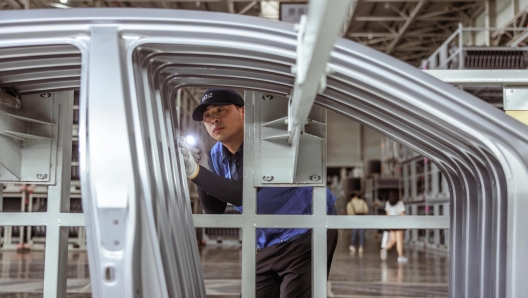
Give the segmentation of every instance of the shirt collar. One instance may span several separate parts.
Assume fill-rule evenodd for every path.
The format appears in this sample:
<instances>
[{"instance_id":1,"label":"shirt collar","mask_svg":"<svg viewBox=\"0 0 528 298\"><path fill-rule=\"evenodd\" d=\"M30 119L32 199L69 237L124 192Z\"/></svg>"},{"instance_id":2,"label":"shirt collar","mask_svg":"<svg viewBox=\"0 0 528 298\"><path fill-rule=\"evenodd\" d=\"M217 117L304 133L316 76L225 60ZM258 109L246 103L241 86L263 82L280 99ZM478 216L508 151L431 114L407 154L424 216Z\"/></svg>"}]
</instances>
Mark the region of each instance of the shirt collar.
<instances>
[{"instance_id":1,"label":"shirt collar","mask_svg":"<svg viewBox=\"0 0 528 298\"><path fill-rule=\"evenodd\" d=\"M243 153L243 142L238 149L235 153L236 154L232 154L224 145L222 145L223 159L235 157Z\"/></svg>"}]
</instances>

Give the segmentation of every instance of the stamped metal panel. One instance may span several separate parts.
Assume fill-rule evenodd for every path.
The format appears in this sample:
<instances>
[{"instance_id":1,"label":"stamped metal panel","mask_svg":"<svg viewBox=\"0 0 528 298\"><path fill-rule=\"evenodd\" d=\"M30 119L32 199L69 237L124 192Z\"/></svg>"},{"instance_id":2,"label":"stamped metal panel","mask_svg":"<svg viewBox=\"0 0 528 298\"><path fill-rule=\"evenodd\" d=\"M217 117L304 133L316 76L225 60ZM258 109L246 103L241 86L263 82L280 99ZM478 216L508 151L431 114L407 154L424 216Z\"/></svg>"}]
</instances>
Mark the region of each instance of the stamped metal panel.
<instances>
[{"instance_id":1,"label":"stamped metal panel","mask_svg":"<svg viewBox=\"0 0 528 298\"><path fill-rule=\"evenodd\" d=\"M434 160L447 179L452 197L450 293L450 297L519 297L528 291L528 285L524 280L528 270L524 263L528 240L522 228L528 225L527 210L528 177L527 128L474 97L427 75L402 62L347 40L339 40L332 51L330 65L336 72L328 77L326 91L316 98L316 104L344 115L378 131ZM125 17L117 10L46 10L46 17L37 11L12 12L0 15L0 48L27 45L71 43L84 50L89 48L82 42L90 39L87 29L91 26L120 22L118 35L126 41L129 56L144 49L142 62L136 64L134 70L142 69L141 76L134 78L148 83L150 89L178 88L185 86L221 86L284 94L290 93L292 85L291 66L295 64L296 35L291 25L248 17L198 12L131 10ZM154 86L151 78L161 72L154 59L185 57L193 71L182 69L160 82L162 86ZM244 233L243 261L254 269L254 233ZM257 222L251 216L243 219L244 228L250 229L273 222L271 217ZM108 59L113 72L125 71L132 83L131 70ZM192 59L209 59L208 67L192 66ZM144 143L135 138L138 160L142 159ZM158 254L157 240L152 237L144 245L152 245L151 253ZM54 89L72 86L71 81L53 84ZM251 286L243 288L243 297L251 297ZM138 118L134 116L135 134L141 131ZM251 273L244 269L243 278L252 282ZM90 185L87 181L83 188L91 199ZM137 185L149 187L146 179L139 179ZM15 40L11 34L15 25L19 29ZM83 81L81 91L86 96L87 81ZM94 225L94 218L88 213L88 226ZM46 36L36 29L46 25ZM92 236L91 246L101 238ZM154 226L152 221L146 225L149 232ZM148 167L137 167L137 172L146 171ZM245 208L251 208L251 202L244 201ZM22 65L25 72L30 69L27 63ZM250 145L245 143L247 152L253 151ZM512 78L515 85L524 80ZM131 90L130 104L136 98ZM62 60L74 66L75 61ZM88 75L88 70L83 69L82 76ZM247 188L246 196L255 190ZM142 214L152 215L147 209ZM27 93L33 85L27 84Z\"/></svg>"},{"instance_id":2,"label":"stamped metal panel","mask_svg":"<svg viewBox=\"0 0 528 298\"><path fill-rule=\"evenodd\" d=\"M288 109L289 101L288 97L268 93L256 92L245 95L246 100L255 100L254 106L255 112L260 114L260 122L256 123L256 129L254 137L256 147L261 157L256 159L255 186L274 185L281 185L288 186L292 183L297 184L319 186L326 185L326 110L319 107L314 106L308 115L308 120L301 130L300 144L291 144L287 141L289 136L288 127ZM294 157L295 146L298 146L297 171L294 171L296 161Z\"/></svg>"},{"instance_id":3,"label":"stamped metal panel","mask_svg":"<svg viewBox=\"0 0 528 298\"><path fill-rule=\"evenodd\" d=\"M12 182L51 185L55 183L55 175L57 160L57 147L59 103L55 98L58 93L43 93L23 96L21 100L25 103L21 109L6 109L0 110L0 141L1 145L0 170L0 182Z\"/></svg>"},{"instance_id":4,"label":"stamped metal panel","mask_svg":"<svg viewBox=\"0 0 528 298\"><path fill-rule=\"evenodd\" d=\"M504 110L509 110L528 111L528 84L525 86L505 86L503 91L504 97Z\"/></svg>"}]
</instances>

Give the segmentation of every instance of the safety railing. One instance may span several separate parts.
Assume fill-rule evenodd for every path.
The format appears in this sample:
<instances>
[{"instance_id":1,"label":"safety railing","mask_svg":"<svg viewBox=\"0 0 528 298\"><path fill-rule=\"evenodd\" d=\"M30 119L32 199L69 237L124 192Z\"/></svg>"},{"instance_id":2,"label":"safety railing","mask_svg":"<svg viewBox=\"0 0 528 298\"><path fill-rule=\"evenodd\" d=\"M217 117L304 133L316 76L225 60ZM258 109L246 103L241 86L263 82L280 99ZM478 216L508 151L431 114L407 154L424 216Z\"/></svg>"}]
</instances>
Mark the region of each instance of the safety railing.
<instances>
[{"instance_id":1,"label":"safety railing","mask_svg":"<svg viewBox=\"0 0 528 298\"><path fill-rule=\"evenodd\" d=\"M528 67L526 50L528 51L525 47L517 47L517 43L513 43L506 47L502 46L495 46L488 44L487 46L474 44L475 34L479 33L488 35L488 40L490 35L507 32L517 34L519 42L526 39L527 29L523 28L491 28L465 27L460 23L457 30L436 50L430 55L427 59L423 60L420 68L424 70L443 69L487 68L485 69L504 68L508 69L523 68ZM479 56L468 60L466 56L477 54L484 51L487 55L483 57ZM489 53L499 57L485 57L490 55ZM516 53L521 53L516 55L511 55Z\"/></svg>"}]
</instances>

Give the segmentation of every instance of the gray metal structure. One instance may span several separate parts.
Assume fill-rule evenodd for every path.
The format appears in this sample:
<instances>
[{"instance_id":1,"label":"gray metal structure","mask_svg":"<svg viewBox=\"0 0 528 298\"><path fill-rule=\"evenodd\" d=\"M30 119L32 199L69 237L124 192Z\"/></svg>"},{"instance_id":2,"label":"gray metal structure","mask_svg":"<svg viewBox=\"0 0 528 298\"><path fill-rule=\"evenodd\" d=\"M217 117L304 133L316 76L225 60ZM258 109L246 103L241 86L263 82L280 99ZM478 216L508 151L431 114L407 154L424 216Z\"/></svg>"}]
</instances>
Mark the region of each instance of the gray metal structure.
<instances>
[{"instance_id":1,"label":"gray metal structure","mask_svg":"<svg viewBox=\"0 0 528 298\"><path fill-rule=\"evenodd\" d=\"M526 47L512 47L500 46L496 47L469 45L467 44L472 42L468 35L478 32L484 32L488 33L494 31L511 32L516 32L521 31L521 34L528 33L528 30L515 28L483 28L465 27L460 23L457 30L451 36L445 40L439 48L431 54L431 56L423 60L421 66L422 69L526 69L528 62L528 55Z\"/></svg>"},{"instance_id":2,"label":"gray metal structure","mask_svg":"<svg viewBox=\"0 0 528 298\"><path fill-rule=\"evenodd\" d=\"M255 288L255 228L273 226L314 228L314 297L326 296L325 268L326 228L396 228L451 229L450 297L523 297L528 291L526 257L528 242L524 229L528 224L528 183L528 128L478 99L391 57L342 38L336 42L328 64L334 71L327 78L327 87L315 100L316 105L342 114L377 130L433 160L448 180L451 199L451 217L325 216L324 187L316 187L314 193L314 214L310 216L292 216L256 215L254 172L259 156L254 154L255 142L246 128L245 156L244 215L197 215L191 218L184 170L173 141L179 136L175 112L175 100L178 89L185 86L226 86L282 95L290 94L295 81L290 71L296 63L296 35L292 25L255 18L212 13L153 10L84 9L80 10L14 11L0 14L0 83L17 87L24 103L24 94L81 89L80 165L92 287L94 297L206 297L192 227L243 227L242 297L253 297ZM64 297L65 278L59 274L65 254L64 226L84 224L80 218L71 216L69 222L47 222L48 217L2 215L0 225L48 225L46 254L55 254L46 259L46 297ZM55 207L47 209L57 218L63 217L66 177L57 175L58 184L50 198ZM250 113L245 125L260 125Z\"/></svg>"}]
</instances>

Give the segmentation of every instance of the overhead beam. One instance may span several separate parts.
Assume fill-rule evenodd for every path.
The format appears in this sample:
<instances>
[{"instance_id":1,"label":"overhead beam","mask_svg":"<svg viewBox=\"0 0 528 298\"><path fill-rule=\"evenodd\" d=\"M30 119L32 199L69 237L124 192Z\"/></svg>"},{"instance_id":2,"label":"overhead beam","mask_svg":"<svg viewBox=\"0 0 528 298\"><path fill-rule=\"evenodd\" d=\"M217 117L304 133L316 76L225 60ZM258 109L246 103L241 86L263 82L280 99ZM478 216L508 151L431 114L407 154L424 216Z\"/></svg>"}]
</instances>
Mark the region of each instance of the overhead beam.
<instances>
[{"instance_id":1,"label":"overhead beam","mask_svg":"<svg viewBox=\"0 0 528 298\"><path fill-rule=\"evenodd\" d=\"M350 33L345 36L350 38L359 37L365 37L369 38L380 37L392 37L392 38L396 35L388 32L353 32L355 33Z\"/></svg>"},{"instance_id":2,"label":"overhead beam","mask_svg":"<svg viewBox=\"0 0 528 298\"><path fill-rule=\"evenodd\" d=\"M412 2L418 2L422 0L404 0L406 1L400 0L362 0L362 2L374 2L393 3ZM467 2L484 3L487 1L485 0L463 1L459 0L458 0L431 0L431 2L436 3L444 3L463 2Z\"/></svg>"},{"instance_id":3,"label":"overhead beam","mask_svg":"<svg viewBox=\"0 0 528 298\"><path fill-rule=\"evenodd\" d=\"M401 39L403 35L409 28L411 24L415 21L416 17L426 3L426 0L424 0L417 3L417 4L412 11L409 17L403 25L398 32L396 36L389 45L386 50L386 54L391 54L395 47Z\"/></svg>"},{"instance_id":4,"label":"overhead beam","mask_svg":"<svg viewBox=\"0 0 528 298\"><path fill-rule=\"evenodd\" d=\"M7 3L13 8L18 9L22 9L22 5L16 0L7 0Z\"/></svg>"},{"instance_id":5,"label":"overhead beam","mask_svg":"<svg viewBox=\"0 0 528 298\"><path fill-rule=\"evenodd\" d=\"M400 60L405 61L420 58L425 58L429 56L430 54L430 52L422 52L424 53L419 53L407 55L401 56L396 56L394 57Z\"/></svg>"},{"instance_id":6,"label":"overhead beam","mask_svg":"<svg viewBox=\"0 0 528 298\"><path fill-rule=\"evenodd\" d=\"M421 46L417 46L415 47L411 47L401 48L397 48L392 52L404 52L423 51L433 51L437 49L439 47L433 46L427 47ZM381 46L374 46L370 48L372 48L381 51L386 51L387 47Z\"/></svg>"},{"instance_id":7,"label":"overhead beam","mask_svg":"<svg viewBox=\"0 0 528 298\"><path fill-rule=\"evenodd\" d=\"M394 35L396 35L399 33L396 30L383 22L376 22L390 32Z\"/></svg>"},{"instance_id":8,"label":"overhead beam","mask_svg":"<svg viewBox=\"0 0 528 298\"><path fill-rule=\"evenodd\" d=\"M241 10L237 13L242 15L244 14L256 5L259 2L256 0L254 1L253 1L247 5Z\"/></svg>"},{"instance_id":9,"label":"overhead beam","mask_svg":"<svg viewBox=\"0 0 528 298\"><path fill-rule=\"evenodd\" d=\"M232 0L228 0L227 2L228 10L230 13L235 14L236 14L235 5L235 4Z\"/></svg>"},{"instance_id":10,"label":"overhead beam","mask_svg":"<svg viewBox=\"0 0 528 298\"><path fill-rule=\"evenodd\" d=\"M348 32L352 23L352 22L354 19L358 2L358 0L355 1L354 0L350 6L349 13L343 25L343 30L341 36L345 36Z\"/></svg>"},{"instance_id":11,"label":"overhead beam","mask_svg":"<svg viewBox=\"0 0 528 298\"><path fill-rule=\"evenodd\" d=\"M527 7L521 11L514 16L511 20L502 26L501 25L501 29L504 29L509 27L513 24L521 17L525 14L528 13L528 7ZM504 30L500 30L492 34L491 38L495 38L500 35L505 33L505 31Z\"/></svg>"},{"instance_id":12,"label":"overhead beam","mask_svg":"<svg viewBox=\"0 0 528 298\"><path fill-rule=\"evenodd\" d=\"M62 4L58 3L54 3L48 2L50 3L46 3L47 5L51 7L63 9L68 9L73 7Z\"/></svg>"},{"instance_id":13,"label":"overhead beam","mask_svg":"<svg viewBox=\"0 0 528 298\"><path fill-rule=\"evenodd\" d=\"M358 0L361 2L373 2L394 3L418 2L422 0ZM431 2L440 3L451 3L456 2L460 3L461 2L466 2L483 3L487 0L431 0ZM305 0L289 0L287 1L282 1L285 2L299 2L304 3L307 1ZM226 0L201 0L199 1L205 2L203 1L212 2L221 2ZM196 2L196 0L180 0L183 2ZM235 0L233 1L242 2L246 2L249 0Z\"/></svg>"},{"instance_id":14,"label":"overhead beam","mask_svg":"<svg viewBox=\"0 0 528 298\"><path fill-rule=\"evenodd\" d=\"M292 72L295 74L295 81L290 103L288 124L289 136L288 140L292 147L293 161L293 173L292 180L296 175L298 152L300 137L311 110L317 94L325 86L321 86L321 82L326 80L327 63L330 59L330 55L338 36L340 36L343 24L352 1L350 0L330 0L328 1L310 1L309 4L307 17L303 18L299 27L297 50L297 58L296 65Z\"/></svg>"},{"instance_id":15,"label":"overhead beam","mask_svg":"<svg viewBox=\"0 0 528 298\"><path fill-rule=\"evenodd\" d=\"M511 46L512 47L516 47L521 43L528 38L528 31L526 31L526 32L513 38L507 45Z\"/></svg>"},{"instance_id":16,"label":"overhead beam","mask_svg":"<svg viewBox=\"0 0 528 298\"><path fill-rule=\"evenodd\" d=\"M399 16L358 16L353 20L357 21L374 22L386 22L399 21L403 21L407 20L403 17Z\"/></svg>"},{"instance_id":17,"label":"overhead beam","mask_svg":"<svg viewBox=\"0 0 528 298\"><path fill-rule=\"evenodd\" d=\"M435 33L432 31L443 30L448 30L443 28L441 29L436 26L432 27L424 28L418 30L407 32L403 35L409 37L413 36L434 37L443 36L447 34L449 35L454 32L439 33ZM347 35L349 37L386 37L390 36L394 37L395 34L388 32L355 32ZM455 26L457 25L452 25Z\"/></svg>"},{"instance_id":18,"label":"overhead beam","mask_svg":"<svg viewBox=\"0 0 528 298\"><path fill-rule=\"evenodd\" d=\"M391 36L389 37L383 37L374 39L370 39L366 41L360 42L365 45L370 45L382 42L384 42L392 40L395 37Z\"/></svg>"},{"instance_id":19,"label":"overhead beam","mask_svg":"<svg viewBox=\"0 0 528 298\"><path fill-rule=\"evenodd\" d=\"M422 45L430 43L444 42L446 40L444 39L416 39L418 40L410 41L406 42L398 45L398 49L402 49L404 48ZM445 37L449 37L448 35L444 35Z\"/></svg>"},{"instance_id":20,"label":"overhead beam","mask_svg":"<svg viewBox=\"0 0 528 298\"><path fill-rule=\"evenodd\" d=\"M454 7L450 6L449 9L445 10L441 10L428 13L421 15L422 18L430 17L434 17L451 13L455 12L464 11L464 10L473 8L478 6L479 7L483 6L485 4L477 3L473 3L471 4L470 4L458 7Z\"/></svg>"},{"instance_id":21,"label":"overhead beam","mask_svg":"<svg viewBox=\"0 0 528 298\"><path fill-rule=\"evenodd\" d=\"M388 22L403 21L407 21L407 18L406 18L399 16L358 16L353 20L357 21L372 22ZM445 17L429 17L417 16L416 19L423 22L449 21L463 21L463 18L459 17L451 17L453 16Z\"/></svg>"}]
</instances>

